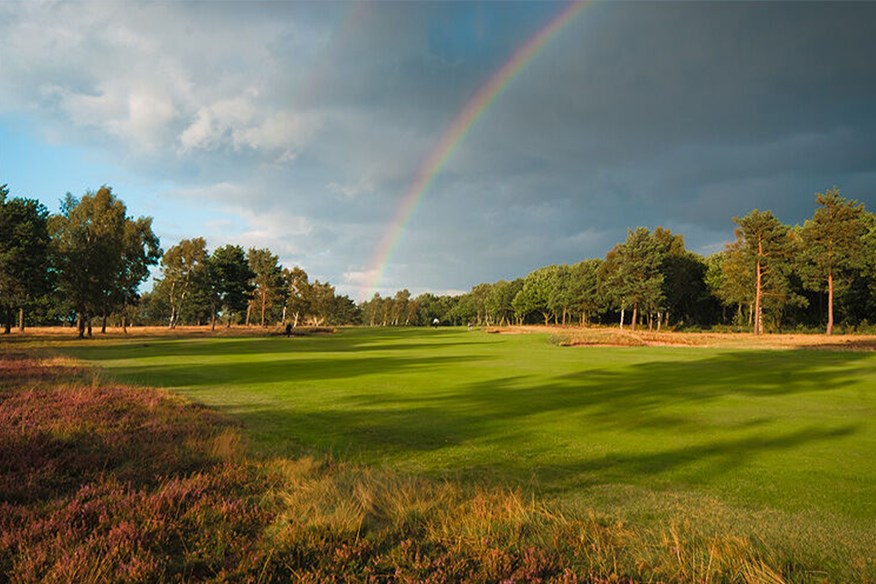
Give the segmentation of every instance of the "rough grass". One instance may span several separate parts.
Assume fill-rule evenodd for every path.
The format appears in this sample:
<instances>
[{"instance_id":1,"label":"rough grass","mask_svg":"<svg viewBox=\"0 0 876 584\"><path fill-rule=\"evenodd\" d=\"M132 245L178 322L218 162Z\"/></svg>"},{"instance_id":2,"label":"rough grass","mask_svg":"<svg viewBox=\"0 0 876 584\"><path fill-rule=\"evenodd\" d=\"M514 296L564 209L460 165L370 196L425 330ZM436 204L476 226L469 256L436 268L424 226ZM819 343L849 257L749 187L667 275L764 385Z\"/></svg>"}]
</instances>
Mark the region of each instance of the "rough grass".
<instances>
[{"instance_id":1,"label":"rough grass","mask_svg":"<svg viewBox=\"0 0 876 584\"><path fill-rule=\"evenodd\" d=\"M704 352L688 364L661 351L657 365L636 352L668 349L622 349L628 355L587 354L602 366L559 384L573 360L551 360L553 389L524 400L525 383L506 383L500 391L466 398L479 405L458 421L439 416L447 431L485 439L493 448L456 452L457 472L434 472L449 464L434 455L459 446L433 437L435 406L408 418L386 405L408 380L402 412L425 399L460 415L461 396L454 391L452 348L477 356L482 348L477 333L449 332L424 348L410 332L381 335L343 332L335 338L186 340L93 344L83 351L101 359L111 376L170 372L169 384L200 398L209 398L244 422L246 435L260 438L254 451L274 453L254 460L244 457L241 428L213 412L160 392L118 386L69 360L27 361L25 353L1 358L0 445L19 455L1 457L0 567L15 581L99 580L108 574L131 574L130 580L397 581L687 581L691 582L874 581L871 483L865 452L845 483L824 459L836 441L840 448L868 446L866 419L851 433L773 432L769 449L748 439L722 443L707 433L703 444L627 459L614 455L613 467L589 469L589 479L531 458L529 482L510 460L556 448L533 449L524 441L569 431L562 407L570 410L591 429L590 440L637 434L633 420L652 422L659 412L674 417L665 434L705 431L677 423L691 412L672 408L671 401L699 404L724 399L721 384L750 384L767 370L778 368L732 403L766 397L754 410L793 400L791 422L809 408L832 424L868 415L867 361L824 353L800 359L778 351L779 361L757 353L750 370L739 371L741 360ZM796 476L812 480L798 490L744 497L750 476L727 495L728 475L751 473L751 460L774 451L767 461L809 454L811 463ZM336 421L353 423L350 428L331 426L317 408L315 425L293 426L279 397L294 398L297 409L313 407L301 392L287 392L278 360L325 409L338 404L364 408ZM327 456L314 444L322 432L360 446L387 431L409 451L392 449L380 440L369 450ZM532 336L502 349L535 373L520 355L544 359L550 350L568 356L588 349L560 349ZM466 389L489 390L485 370L506 377L514 370L485 358L464 363ZM405 375L377 371L379 408L364 407L376 386L368 371L386 358ZM573 386L594 391L613 381L621 395L597 393L592 402L568 395ZM691 378L689 391L673 390L672 382L697 370L718 376L714 384ZM784 469L756 463L755 470L785 486L795 478ZM817 376L811 383L783 390L789 370ZM443 380L441 387L418 392L419 369ZM561 418L544 429L514 427L543 420L535 406ZM254 402L282 410L277 417L245 415ZM809 497L809 509L770 503L780 497ZM620 417L613 433L598 425L598 415ZM366 384L369 391L350 396L342 380ZM98 510L81 522L66 511L83 507ZM253 376L246 383L227 377L238 366ZM723 419L725 438L740 432L736 421ZM771 438L761 423L754 437ZM488 418L500 415L494 427L472 413ZM720 489L701 481L714 475ZM800 404L825 391L824 400ZM46 488L21 489L26 481ZM835 487L814 497L824 484ZM23 454L32 443L37 456ZM694 467L673 475L673 467Z\"/></svg>"}]
</instances>

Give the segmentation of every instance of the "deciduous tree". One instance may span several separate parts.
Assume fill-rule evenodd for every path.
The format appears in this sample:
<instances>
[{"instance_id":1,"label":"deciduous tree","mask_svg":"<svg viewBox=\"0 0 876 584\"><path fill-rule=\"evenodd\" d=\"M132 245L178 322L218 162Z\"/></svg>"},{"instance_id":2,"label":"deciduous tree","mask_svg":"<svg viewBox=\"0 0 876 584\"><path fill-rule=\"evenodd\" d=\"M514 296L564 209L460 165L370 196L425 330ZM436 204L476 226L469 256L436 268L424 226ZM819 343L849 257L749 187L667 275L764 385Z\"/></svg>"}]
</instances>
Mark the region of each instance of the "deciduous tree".
<instances>
[{"instance_id":1,"label":"deciduous tree","mask_svg":"<svg viewBox=\"0 0 876 584\"><path fill-rule=\"evenodd\" d=\"M18 308L19 316L19 329L24 330L24 311L26 306L50 291L49 270L49 256L50 242L48 228L48 210L36 200L16 197L8 199L9 191L6 185L0 185L0 308L3 312L4 322L4 333L8 334L11 330L14 311Z\"/></svg>"},{"instance_id":2,"label":"deciduous tree","mask_svg":"<svg viewBox=\"0 0 876 584\"><path fill-rule=\"evenodd\" d=\"M91 336L91 318L98 313L107 314L110 310L118 289L125 243L126 208L123 202L114 196L109 187L103 186L95 193L88 193L78 200L68 193L62 204L61 213L50 218L49 225L58 276L59 290L79 315L79 337L84 336L86 329Z\"/></svg>"},{"instance_id":3,"label":"deciduous tree","mask_svg":"<svg viewBox=\"0 0 876 584\"><path fill-rule=\"evenodd\" d=\"M163 276L158 285L167 298L171 309L169 328L175 328L179 323L189 297L195 295L196 289L206 285L208 274L207 270L208 254L206 248L206 243L203 237L183 240L166 251L161 262Z\"/></svg>"}]
</instances>

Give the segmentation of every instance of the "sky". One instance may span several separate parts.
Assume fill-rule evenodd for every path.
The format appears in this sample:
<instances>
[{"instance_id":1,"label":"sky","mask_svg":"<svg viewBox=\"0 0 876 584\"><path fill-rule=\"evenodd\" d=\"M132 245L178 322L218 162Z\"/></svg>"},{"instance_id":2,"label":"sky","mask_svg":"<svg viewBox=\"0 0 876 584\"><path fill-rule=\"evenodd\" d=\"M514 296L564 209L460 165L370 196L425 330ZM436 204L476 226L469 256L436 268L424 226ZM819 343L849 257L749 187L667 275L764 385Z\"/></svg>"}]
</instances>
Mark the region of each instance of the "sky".
<instances>
[{"instance_id":1,"label":"sky","mask_svg":"<svg viewBox=\"0 0 876 584\"><path fill-rule=\"evenodd\" d=\"M876 2L589 2L576 7L563 2L239 2L11 1L0 2L0 176L13 195L40 199L53 213L67 191L78 196L109 184L134 216L149 215L165 249L186 238L205 236L210 250L228 243L271 249L285 266L297 265L357 300L406 288L413 292L460 293L479 283L521 277L538 267L602 256L632 228L664 226L684 236L689 249L707 256L733 239L733 217L769 208L786 224L801 224L815 209L815 194L837 185L843 195L876 208ZM492 82L495 89L461 128L461 118ZM535 38L540 44L512 71L507 67Z\"/></svg>"}]
</instances>

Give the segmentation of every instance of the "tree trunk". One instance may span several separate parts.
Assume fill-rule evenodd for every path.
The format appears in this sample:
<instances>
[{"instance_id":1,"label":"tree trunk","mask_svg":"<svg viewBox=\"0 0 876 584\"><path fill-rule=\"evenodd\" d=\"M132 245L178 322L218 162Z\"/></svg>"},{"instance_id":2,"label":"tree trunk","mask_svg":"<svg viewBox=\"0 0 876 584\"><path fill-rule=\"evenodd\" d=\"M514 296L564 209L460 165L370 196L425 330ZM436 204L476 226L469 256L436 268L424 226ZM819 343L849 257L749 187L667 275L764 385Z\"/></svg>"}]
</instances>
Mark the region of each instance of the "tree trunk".
<instances>
[{"instance_id":1,"label":"tree trunk","mask_svg":"<svg viewBox=\"0 0 876 584\"><path fill-rule=\"evenodd\" d=\"M18 320L19 320L18 327L20 332L24 332L25 328L24 321L24 310L23 306L19 307L19 311Z\"/></svg>"},{"instance_id":2,"label":"tree trunk","mask_svg":"<svg viewBox=\"0 0 876 584\"><path fill-rule=\"evenodd\" d=\"M662 315L659 311L657 314L657 332L660 332L661 328L662 320Z\"/></svg>"},{"instance_id":3,"label":"tree trunk","mask_svg":"<svg viewBox=\"0 0 876 584\"><path fill-rule=\"evenodd\" d=\"M78 338L82 339L85 335L85 321L83 313L78 313L77 319Z\"/></svg>"},{"instance_id":4,"label":"tree trunk","mask_svg":"<svg viewBox=\"0 0 876 584\"><path fill-rule=\"evenodd\" d=\"M248 303L247 308L247 310L245 322L245 326L248 327L250 326L250 321L252 305L251 303Z\"/></svg>"},{"instance_id":5,"label":"tree trunk","mask_svg":"<svg viewBox=\"0 0 876 584\"><path fill-rule=\"evenodd\" d=\"M264 290L262 294L261 305L261 326L265 328L266 310L266 298L267 294Z\"/></svg>"},{"instance_id":6,"label":"tree trunk","mask_svg":"<svg viewBox=\"0 0 876 584\"><path fill-rule=\"evenodd\" d=\"M11 309L7 307L4 311L4 334L10 334L12 326L12 318Z\"/></svg>"},{"instance_id":7,"label":"tree trunk","mask_svg":"<svg viewBox=\"0 0 876 584\"><path fill-rule=\"evenodd\" d=\"M834 294L833 285L833 279L832 268L828 272L828 318L826 332L827 335L832 335L834 323L833 298Z\"/></svg>"},{"instance_id":8,"label":"tree trunk","mask_svg":"<svg viewBox=\"0 0 876 584\"><path fill-rule=\"evenodd\" d=\"M87 313L86 318L87 335L90 339L91 338L93 334L92 329L91 315Z\"/></svg>"},{"instance_id":9,"label":"tree trunk","mask_svg":"<svg viewBox=\"0 0 876 584\"><path fill-rule=\"evenodd\" d=\"M101 334L106 334L107 318L107 314L106 307L104 307L102 313L102 321Z\"/></svg>"},{"instance_id":10,"label":"tree trunk","mask_svg":"<svg viewBox=\"0 0 876 584\"><path fill-rule=\"evenodd\" d=\"M756 290L754 316L754 334L758 335L762 333L761 297L762 291L762 267L760 258L758 258L756 265ZM758 242L758 251L759 257L762 253L762 243Z\"/></svg>"},{"instance_id":11,"label":"tree trunk","mask_svg":"<svg viewBox=\"0 0 876 584\"><path fill-rule=\"evenodd\" d=\"M631 331L635 333L636 327L637 315L638 309L637 311L638 306L637 303L634 303L631 324Z\"/></svg>"},{"instance_id":12,"label":"tree trunk","mask_svg":"<svg viewBox=\"0 0 876 584\"><path fill-rule=\"evenodd\" d=\"M619 328L623 331L625 307L624 309L624 307L621 308L620 317L620 323Z\"/></svg>"}]
</instances>

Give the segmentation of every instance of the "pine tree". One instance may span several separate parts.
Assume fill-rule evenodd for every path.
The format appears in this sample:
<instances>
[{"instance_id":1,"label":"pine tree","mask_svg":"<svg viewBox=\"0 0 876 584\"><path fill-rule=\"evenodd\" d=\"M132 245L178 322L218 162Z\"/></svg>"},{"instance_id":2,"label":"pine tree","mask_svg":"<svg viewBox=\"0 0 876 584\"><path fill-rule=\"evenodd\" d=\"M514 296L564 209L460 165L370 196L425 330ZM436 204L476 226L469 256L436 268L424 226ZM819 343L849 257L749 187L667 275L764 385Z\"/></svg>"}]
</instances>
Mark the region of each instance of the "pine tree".
<instances>
[{"instance_id":1,"label":"pine tree","mask_svg":"<svg viewBox=\"0 0 876 584\"><path fill-rule=\"evenodd\" d=\"M863 205L840 197L839 189L835 187L823 193L816 193L816 201L819 206L811 219L806 221L800 232L803 243L803 250L801 268L804 284L808 289L818 292L827 292L828 298L826 334L831 336L834 326L834 300L836 293L846 288L855 269L862 267L863 261L862 237L865 231Z\"/></svg>"}]
</instances>

